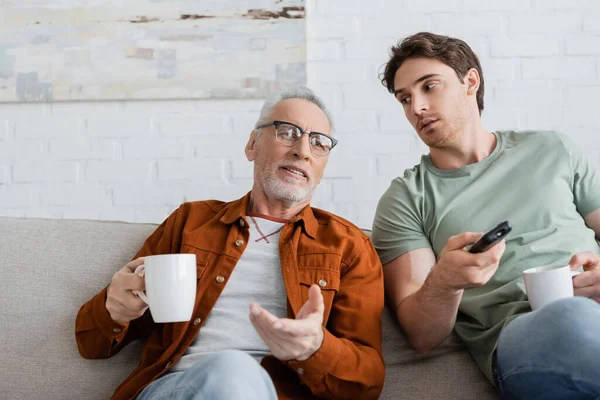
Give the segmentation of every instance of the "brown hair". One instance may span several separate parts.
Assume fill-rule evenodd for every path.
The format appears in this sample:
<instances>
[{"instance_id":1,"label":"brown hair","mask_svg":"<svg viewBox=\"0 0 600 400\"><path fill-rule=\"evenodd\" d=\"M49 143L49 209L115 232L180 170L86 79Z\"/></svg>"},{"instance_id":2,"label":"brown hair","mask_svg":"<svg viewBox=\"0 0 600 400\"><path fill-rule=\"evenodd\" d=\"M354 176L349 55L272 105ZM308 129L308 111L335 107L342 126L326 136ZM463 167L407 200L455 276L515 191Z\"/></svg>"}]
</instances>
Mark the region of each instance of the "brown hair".
<instances>
[{"instance_id":1,"label":"brown hair","mask_svg":"<svg viewBox=\"0 0 600 400\"><path fill-rule=\"evenodd\" d=\"M429 58L438 60L452 68L456 73L461 82L462 82L469 69L475 68L479 74L480 78L480 85L476 94L476 98L480 115L484 108L484 81L482 69L478 57L464 40L436 34L428 32L421 32L407 37L396 45L391 48L391 57L385 66L385 70L380 77L382 84L387 88L390 93L394 93L394 82L395 74L404 61L413 58Z\"/></svg>"}]
</instances>

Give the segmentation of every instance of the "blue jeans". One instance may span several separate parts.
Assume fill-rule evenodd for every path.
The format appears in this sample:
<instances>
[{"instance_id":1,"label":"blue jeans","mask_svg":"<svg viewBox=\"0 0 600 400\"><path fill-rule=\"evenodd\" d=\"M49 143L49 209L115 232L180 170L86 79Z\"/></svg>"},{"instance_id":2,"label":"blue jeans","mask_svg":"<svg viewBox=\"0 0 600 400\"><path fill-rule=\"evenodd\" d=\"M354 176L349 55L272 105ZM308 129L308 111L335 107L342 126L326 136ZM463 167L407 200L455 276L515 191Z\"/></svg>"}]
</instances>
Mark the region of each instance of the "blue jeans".
<instances>
[{"instance_id":1,"label":"blue jeans","mask_svg":"<svg viewBox=\"0 0 600 400\"><path fill-rule=\"evenodd\" d=\"M492 367L495 381L502 399L550 400L555 399L584 400L600 399L600 305L591 299L575 297L556 301L536 311L518 317L507 325L500 335Z\"/></svg>"},{"instance_id":2,"label":"blue jeans","mask_svg":"<svg viewBox=\"0 0 600 400\"><path fill-rule=\"evenodd\" d=\"M268 374L257 361L244 352L235 350L228 350L220 352L208 354L190 368L181 372L175 372L165 375L153 382L144 389L137 398L137 400L160 400L164 399L189 400L209 400L254 399L277 400L277 396L273 382Z\"/></svg>"}]
</instances>

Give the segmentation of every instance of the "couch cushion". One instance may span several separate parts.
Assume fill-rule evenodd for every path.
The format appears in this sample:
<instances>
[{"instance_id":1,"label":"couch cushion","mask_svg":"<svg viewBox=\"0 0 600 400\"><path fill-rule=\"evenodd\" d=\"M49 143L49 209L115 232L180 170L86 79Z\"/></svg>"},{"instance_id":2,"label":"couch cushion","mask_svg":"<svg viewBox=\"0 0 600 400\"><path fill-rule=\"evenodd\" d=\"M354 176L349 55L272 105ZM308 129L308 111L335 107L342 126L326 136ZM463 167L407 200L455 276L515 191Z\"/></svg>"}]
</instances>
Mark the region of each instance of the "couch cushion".
<instances>
[{"instance_id":1,"label":"couch cushion","mask_svg":"<svg viewBox=\"0 0 600 400\"><path fill-rule=\"evenodd\" d=\"M386 376L384 390L381 398L390 399L467 400L471 399L476 400L499 399L495 389L480 370L456 334L452 333L440 346L433 351L425 354L420 354L413 350L401 331L396 319L387 307L383 316L383 348L386 367Z\"/></svg>"},{"instance_id":2,"label":"couch cushion","mask_svg":"<svg viewBox=\"0 0 600 400\"><path fill-rule=\"evenodd\" d=\"M4 359L0 382L3 398L18 399L107 399L116 387L139 363L140 343L134 343L109 360L85 360L79 356L74 335L75 317L80 306L109 283L114 272L128 262L148 235L155 229L155 225L86 221L0 218L0 304L1 316L0 353Z\"/></svg>"}]
</instances>

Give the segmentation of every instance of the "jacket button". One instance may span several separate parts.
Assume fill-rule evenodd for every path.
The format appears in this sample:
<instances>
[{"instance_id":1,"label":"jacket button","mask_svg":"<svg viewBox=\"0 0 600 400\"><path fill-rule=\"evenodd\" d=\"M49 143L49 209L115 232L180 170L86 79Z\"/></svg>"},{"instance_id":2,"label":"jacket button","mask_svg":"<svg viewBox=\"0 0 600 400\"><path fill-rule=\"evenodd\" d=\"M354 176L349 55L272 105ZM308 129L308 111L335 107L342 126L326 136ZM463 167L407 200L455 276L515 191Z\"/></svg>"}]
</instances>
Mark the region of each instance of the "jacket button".
<instances>
[{"instance_id":1,"label":"jacket button","mask_svg":"<svg viewBox=\"0 0 600 400\"><path fill-rule=\"evenodd\" d=\"M242 246L244 243L244 241L240 239L239 239L235 241L235 245L238 247Z\"/></svg>"},{"instance_id":2,"label":"jacket button","mask_svg":"<svg viewBox=\"0 0 600 400\"><path fill-rule=\"evenodd\" d=\"M120 333L123 331L121 330L123 329L119 328L116 327L111 330L115 333Z\"/></svg>"},{"instance_id":3,"label":"jacket button","mask_svg":"<svg viewBox=\"0 0 600 400\"><path fill-rule=\"evenodd\" d=\"M216 282L221 283L223 283L225 280L226 279L222 276L220 275L215 278L216 280Z\"/></svg>"},{"instance_id":4,"label":"jacket button","mask_svg":"<svg viewBox=\"0 0 600 400\"><path fill-rule=\"evenodd\" d=\"M296 372L300 375L304 374L304 372L303 368L298 368L297 367Z\"/></svg>"},{"instance_id":5,"label":"jacket button","mask_svg":"<svg viewBox=\"0 0 600 400\"><path fill-rule=\"evenodd\" d=\"M202 321L201 318L196 318L193 323L195 327L196 326L199 325L201 322Z\"/></svg>"},{"instance_id":6,"label":"jacket button","mask_svg":"<svg viewBox=\"0 0 600 400\"><path fill-rule=\"evenodd\" d=\"M245 225L245 222L243 218L242 217L239 221L239 225L242 227L246 226Z\"/></svg>"},{"instance_id":7,"label":"jacket button","mask_svg":"<svg viewBox=\"0 0 600 400\"><path fill-rule=\"evenodd\" d=\"M323 279L322 279L318 281L318 285L322 288L325 288L327 285L327 281Z\"/></svg>"}]
</instances>

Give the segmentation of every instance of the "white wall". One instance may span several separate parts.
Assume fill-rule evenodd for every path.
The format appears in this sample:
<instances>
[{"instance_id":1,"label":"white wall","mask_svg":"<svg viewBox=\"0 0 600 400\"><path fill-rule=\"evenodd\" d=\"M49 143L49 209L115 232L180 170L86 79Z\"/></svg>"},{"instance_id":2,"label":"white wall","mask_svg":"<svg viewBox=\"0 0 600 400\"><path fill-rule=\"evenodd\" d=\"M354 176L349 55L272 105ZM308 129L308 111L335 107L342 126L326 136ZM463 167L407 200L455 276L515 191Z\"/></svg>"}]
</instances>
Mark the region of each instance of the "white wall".
<instances>
[{"instance_id":1,"label":"white wall","mask_svg":"<svg viewBox=\"0 0 600 400\"><path fill-rule=\"evenodd\" d=\"M334 151L313 205L331 210L364 227L370 227L377 201L392 179L417 162L425 149L408 125L399 106L376 78L392 44L405 35L425 29L464 38L481 57L486 85L484 120L486 129L558 129L570 135L600 164L600 122L595 116L600 97L600 2L579 0L421 0L308 0L308 30L309 86L316 90L334 112L340 144ZM243 147L262 102L226 100L222 101L169 101L30 104L0 104L0 215L70 218L93 218L159 222L182 201L208 198L235 199L251 188L252 166L244 160Z\"/></svg>"}]
</instances>

